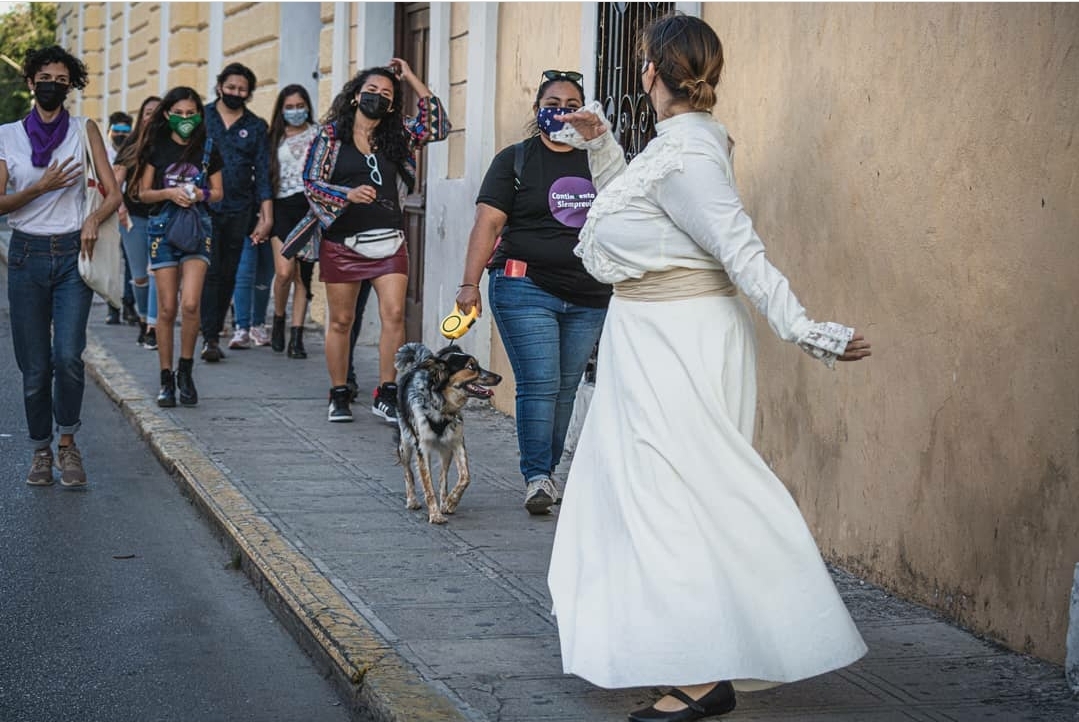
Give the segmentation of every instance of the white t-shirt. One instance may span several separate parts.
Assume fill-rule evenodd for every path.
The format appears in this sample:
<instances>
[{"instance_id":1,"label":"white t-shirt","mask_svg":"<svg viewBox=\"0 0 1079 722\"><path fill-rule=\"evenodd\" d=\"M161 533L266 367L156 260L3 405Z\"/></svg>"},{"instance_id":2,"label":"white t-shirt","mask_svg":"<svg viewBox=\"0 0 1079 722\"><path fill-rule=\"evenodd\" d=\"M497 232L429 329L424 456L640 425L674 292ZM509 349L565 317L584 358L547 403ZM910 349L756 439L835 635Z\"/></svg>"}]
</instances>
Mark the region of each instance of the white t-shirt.
<instances>
[{"instance_id":1,"label":"white t-shirt","mask_svg":"<svg viewBox=\"0 0 1079 722\"><path fill-rule=\"evenodd\" d=\"M8 224L12 229L35 235L61 235L80 230L84 219L85 182L81 180L68 187L45 193L8 215ZM31 143L21 120L0 126L0 159L6 163L9 178L16 192L23 190L37 182L45 174L46 168L34 168L31 162ZM68 157L74 157L82 166L84 154L80 133L80 125L86 122L85 117L71 116L66 138L53 152L53 160L62 161Z\"/></svg>"}]
</instances>

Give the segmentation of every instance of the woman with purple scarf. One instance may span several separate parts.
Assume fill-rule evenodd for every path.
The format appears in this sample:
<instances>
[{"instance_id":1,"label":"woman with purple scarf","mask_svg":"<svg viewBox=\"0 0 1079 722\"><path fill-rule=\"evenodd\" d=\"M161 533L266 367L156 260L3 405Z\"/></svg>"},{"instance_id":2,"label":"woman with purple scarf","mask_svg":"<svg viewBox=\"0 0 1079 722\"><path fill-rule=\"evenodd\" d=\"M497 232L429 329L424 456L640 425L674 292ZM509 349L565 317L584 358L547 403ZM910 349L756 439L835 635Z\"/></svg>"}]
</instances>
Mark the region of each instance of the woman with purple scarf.
<instances>
[{"instance_id":1,"label":"woman with purple scarf","mask_svg":"<svg viewBox=\"0 0 1079 722\"><path fill-rule=\"evenodd\" d=\"M85 382L82 355L86 342L86 329L93 293L79 275L77 264L80 253L92 257L100 223L115 212L120 202L120 192L112 172L99 173L107 199L97 212L86 216L83 123L95 168L109 169L108 154L97 125L86 118L70 116L63 103L70 89L84 89L89 75L84 64L59 46L28 52L22 71L34 98L34 107L25 119L0 126L0 214L7 214L12 233L9 245L8 291L14 351L23 379L25 413L34 457L25 482L35 487L52 485L54 463L61 471L60 483L68 489L86 486L86 476L74 436L79 428ZM55 463L52 448L54 421L59 438Z\"/></svg>"}]
</instances>

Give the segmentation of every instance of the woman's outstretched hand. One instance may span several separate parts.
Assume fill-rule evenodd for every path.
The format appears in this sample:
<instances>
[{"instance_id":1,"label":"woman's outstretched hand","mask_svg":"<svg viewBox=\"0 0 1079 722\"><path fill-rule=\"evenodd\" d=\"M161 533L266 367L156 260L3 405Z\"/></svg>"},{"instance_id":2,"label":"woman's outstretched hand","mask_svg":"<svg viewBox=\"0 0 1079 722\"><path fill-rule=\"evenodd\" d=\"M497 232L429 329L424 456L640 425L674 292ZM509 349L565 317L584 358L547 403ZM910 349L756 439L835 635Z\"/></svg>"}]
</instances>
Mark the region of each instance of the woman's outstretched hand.
<instances>
[{"instance_id":1,"label":"woman's outstretched hand","mask_svg":"<svg viewBox=\"0 0 1079 722\"><path fill-rule=\"evenodd\" d=\"M589 141L600 136L607 131L607 127L602 118L590 110L581 109L569 114L553 116L554 120L562 121L571 126L578 132L585 141Z\"/></svg>"},{"instance_id":2,"label":"woman's outstretched hand","mask_svg":"<svg viewBox=\"0 0 1079 722\"><path fill-rule=\"evenodd\" d=\"M855 333L850 341L847 345L843 354L836 358L840 361L857 361L867 357L871 356L871 347L869 342L865 340L863 335Z\"/></svg>"}]
</instances>

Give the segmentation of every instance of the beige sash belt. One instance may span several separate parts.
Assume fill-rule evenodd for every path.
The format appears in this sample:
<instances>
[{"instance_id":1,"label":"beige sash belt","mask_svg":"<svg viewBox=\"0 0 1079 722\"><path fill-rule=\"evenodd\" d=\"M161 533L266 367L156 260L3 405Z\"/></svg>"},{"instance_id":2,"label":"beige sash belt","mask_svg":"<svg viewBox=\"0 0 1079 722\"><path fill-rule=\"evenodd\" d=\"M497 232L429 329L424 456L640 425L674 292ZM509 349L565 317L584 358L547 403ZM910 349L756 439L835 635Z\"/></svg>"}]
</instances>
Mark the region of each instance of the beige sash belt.
<instances>
[{"instance_id":1,"label":"beige sash belt","mask_svg":"<svg viewBox=\"0 0 1079 722\"><path fill-rule=\"evenodd\" d=\"M664 271L647 272L640 278L615 283L613 287L615 295L626 300L641 301L672 301L704 296L736 296L738 291L726 273L720 269L697 269L675 268Z\"/></svg>"}]
</instances>

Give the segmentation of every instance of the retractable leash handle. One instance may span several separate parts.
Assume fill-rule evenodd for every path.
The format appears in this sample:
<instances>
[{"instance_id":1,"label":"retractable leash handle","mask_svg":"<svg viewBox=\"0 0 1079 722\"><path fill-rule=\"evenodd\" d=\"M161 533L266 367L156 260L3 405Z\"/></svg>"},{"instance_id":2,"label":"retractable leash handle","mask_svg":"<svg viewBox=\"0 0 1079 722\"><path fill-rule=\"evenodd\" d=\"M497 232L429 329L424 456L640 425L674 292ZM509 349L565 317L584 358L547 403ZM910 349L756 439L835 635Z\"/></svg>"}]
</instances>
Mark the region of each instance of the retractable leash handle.
<instances>
[{"instance_id":1,"label":"retractable leash handle","mask_svg":"<svg viewBox=\"0 0 1079 722\"><path fill-rule=\"evenodd\" d=\"M453 340L460 338L469 331L478 316L478 308L475 304L468 314L462 313L458 305L455 303L453 312L446 316L443 320L440 326L441 333L445 338Z\"/></svg>"}]
</instances>

